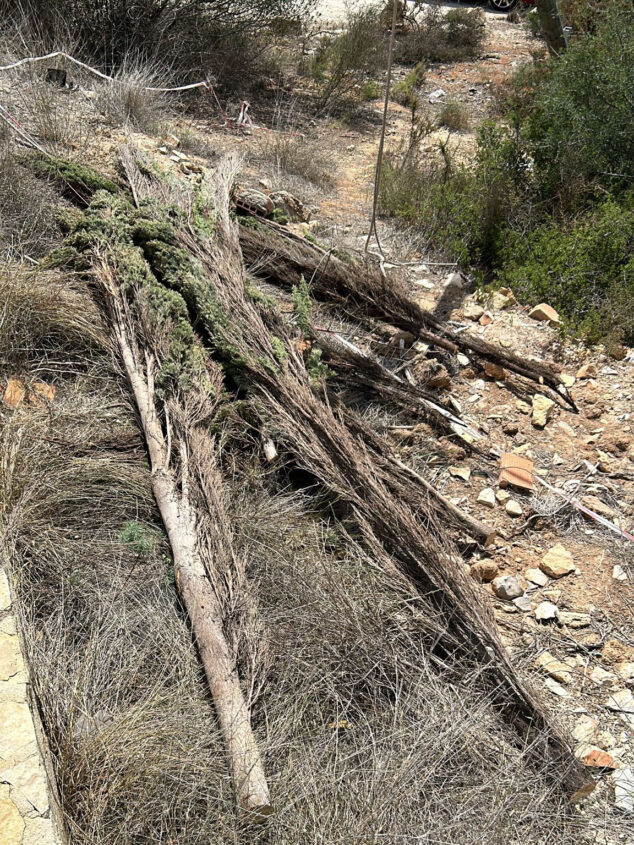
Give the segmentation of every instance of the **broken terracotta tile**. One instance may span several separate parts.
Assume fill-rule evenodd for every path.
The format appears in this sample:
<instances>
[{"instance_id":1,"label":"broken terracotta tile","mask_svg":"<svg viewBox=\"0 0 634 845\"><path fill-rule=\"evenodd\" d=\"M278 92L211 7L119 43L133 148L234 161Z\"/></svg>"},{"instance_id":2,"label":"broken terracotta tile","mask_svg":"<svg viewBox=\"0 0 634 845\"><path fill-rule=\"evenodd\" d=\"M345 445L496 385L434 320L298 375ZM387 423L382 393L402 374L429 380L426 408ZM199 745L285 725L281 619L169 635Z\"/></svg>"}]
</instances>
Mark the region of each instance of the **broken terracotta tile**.
<instances>
[{"instance_id":1,"label":"broken terracotta tile","mask_svg":"<svg viewBox=\"0 0 634 845\"><path fill-rule=\"evenodd\" d=\"M509 485L529 491L533 489L533 469L534 465L533 461L516 454L505 453L500 456L500 465L499 486L504 487Z\"/></svg>"}]
</instances>

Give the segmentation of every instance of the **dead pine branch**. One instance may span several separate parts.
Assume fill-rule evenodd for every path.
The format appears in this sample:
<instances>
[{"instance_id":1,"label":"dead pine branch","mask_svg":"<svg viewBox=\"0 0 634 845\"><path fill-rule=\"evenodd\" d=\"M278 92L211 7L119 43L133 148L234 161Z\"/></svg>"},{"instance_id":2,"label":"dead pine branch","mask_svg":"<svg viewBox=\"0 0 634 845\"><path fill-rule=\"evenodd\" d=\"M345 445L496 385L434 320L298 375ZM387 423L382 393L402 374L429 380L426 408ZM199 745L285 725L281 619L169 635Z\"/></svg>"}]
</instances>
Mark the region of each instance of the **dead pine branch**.
<instances>
[{"instance_id":1,"label":"dead pine branch","mask_svg":"<svg viewBox=\"0 0 634 845\"><path fill-rule=\"evenodd\" d=\"M575 410L574 403L566 392L562 393L556 366L550 363L527 360L511 353L501 351L490 343L466 333L458 333L448 328L432 314L409 299L403 286L395 279L386 277L375 264L367 259L360 261L351 257L345 261L331 252L326 252L310 242L285 232L284 228L270 221L254 218L239 227L240 245L247 265L254 266L256 274L286 287L298 285L303 277L309 284L315 299L337 304L355 319L364 316L378 319L410 332L432 345L452 353L462 352L476 360L493 362L541 386L546 385Z\"/></svg>"},{"instance_id":2,"label":"dead pine branch","mask_svg":"<svg viewBox=\"0 0 634 845\"><path fill-rule=\"evenodd\" d=\"M186 421L172 435L172 450L162 428L155 400L154 385L156 363L151 353L142 354L137 343L129 312L120 294L116 277L108 263L103 259L95 269L107 295L112 326L121 358L134 395L150 458L153 491L172 549L176 582L189 616L225 742L238 804L251 820L262 820L272 812L271 800L258 746L251 727L249 710L240 683L234 659L223 631L223 610L209 573L215 562L202 556L208 548L200 536L200 525L192 495L193 480ZM171 450L178 455L179 474L171 463Z\"/></svg>"}]
</instances>

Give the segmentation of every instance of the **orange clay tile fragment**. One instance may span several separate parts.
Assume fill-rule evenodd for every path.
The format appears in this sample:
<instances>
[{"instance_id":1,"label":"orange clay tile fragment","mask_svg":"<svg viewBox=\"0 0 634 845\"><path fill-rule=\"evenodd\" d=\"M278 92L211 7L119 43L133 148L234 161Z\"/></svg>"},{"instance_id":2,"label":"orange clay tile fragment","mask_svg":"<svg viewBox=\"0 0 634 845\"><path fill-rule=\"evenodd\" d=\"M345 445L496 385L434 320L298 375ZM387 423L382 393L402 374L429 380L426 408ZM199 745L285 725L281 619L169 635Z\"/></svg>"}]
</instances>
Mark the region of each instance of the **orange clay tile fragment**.
<instances>
[{"instance_id":1,"label":"orange clay tile fragment","mask_svg":"<svg viewBox=\"0 0 634 845\"><path fill-rule=\"evenodd\" d=\"M526 490L533 490L533 472L534 464L531 460L517 454L503 453L500 459L500 468L499 483L500 487L505 487L509 485Z\"/></svg>"},{"instance_id":2,"label":"orange clay tile fragment","mask_svg":"<svg viewBox=\"0 0 634 845\"><path fill-rule=\"evenodd\" d=\"M16 409L23 401L25 394L25 385L19 380L11 377L8 381L3 400L5 406L11 409Z\"/></svg>"}]
</instances>

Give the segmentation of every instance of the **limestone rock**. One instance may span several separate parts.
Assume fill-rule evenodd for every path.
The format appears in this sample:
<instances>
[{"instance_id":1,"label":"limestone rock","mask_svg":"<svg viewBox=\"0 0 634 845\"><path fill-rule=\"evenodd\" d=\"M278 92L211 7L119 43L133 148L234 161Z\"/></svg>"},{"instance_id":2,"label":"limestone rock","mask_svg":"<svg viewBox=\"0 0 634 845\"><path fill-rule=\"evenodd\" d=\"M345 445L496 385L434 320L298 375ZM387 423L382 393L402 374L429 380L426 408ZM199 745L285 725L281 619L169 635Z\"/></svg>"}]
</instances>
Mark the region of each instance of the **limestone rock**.
<instances>
[{"instance_id":1,"label":"limestone rock","mask_svg":"<svg viewBox=\"0 0 634 845\"><path fill-rule=\"evenodd\" d=\"M584 365L577 371L576 376L577 379L587 379L596 378L598 374L597 368L593 363L589 363Z\"/></svg>"},{"instance_id":2,"label":"limestone rock","mask_svg":"<svg viewBox=\"0 0 634 845\"><path fill-rule=\"evenodd\" d=\"M588 495L581 498L580 501L584 506L609 520L613 520L617 513L610 507L604 503L597 497L593 495Z\"/></svg>"},{"instance_id":3,"label":"limestone rock","mask_svg":"<svg viewBox=\"0 0 634 845\"><path fill-rule=\"evenodd\" d=\"M483 559L472 564L470 568L470 575L477 581L487 583L493 581L498 575L499 570L497 564L492 559Z\"/></svg>"},{"instance_id":4,"label":"limestone rock","mask_svg":"<svg viewBox=\"0 0 634 845\"><path fill-rule=\"evenodd\" d=\"M26 759L8 768L4 768L0 764L0 778L13 786L12 794L14 798L17 791L21 798L25 798L41 815L46 812L49 806L48 795L44 771L40 762L39 754L35 753Z\"/></svg>"},{"instance_id":5,"label":"limestone rock","mask_svg":"<svg viewBox=\"0 0 634 845\"><path fill-rule=\"evenodd\" d=\"M590 673L589 677L592 682L598 685L602 685L606 683L611 683L615 681L616 677L615 673L608 671L597 665Z\"/></svg>"},{"instance_id":6,"label":"limestone rock","mask_svg":"<svg viewBox=\"0 0 634 845\"><path fill-rule=\"evenodd\" d=\"M634 696L629 689L623 689L611 693L604 705L609 709L618 712L634 714Z\"/></svg>"},{"instance_id":7,"label":"limestone rock","mask_svg":"<svg viewBox=\"0 0 634 845\"><path fill-rule=\"evenodd\" d=\"M524 590L518 577L509 575L496 577L492 583L493 590L496 596L501 599L510 600L517 598L523 594Z\"/></svg>"},{"instance_id":8,"label":"limestone rock","mask_svg":"<svg viewBox=\"0 0 634 845\"><path fill-rule=\"evenodd\" d=\"M5 681L22 670L23 665L18 636L14 635L0 635L0 681Z\"/></svg>"},{"instance_id":9,"label":"limestone rock","mask_svg":"<svg viewBox=\"0 0 634 845\"><path fill-rule=\"evenodd\" d=\"M573 730L573 736L579 743L589 743L595 736L597 728L597 722L591 717L587 715L582 715L577 721Z\"/></svg>"},{"instance_id":10,"label":"limestone rock","mask_svg":"<svg viewBox=\"0 0 634 845\"><path fill-rule=\"evenodd\" d=\"M304 204L296 197L288 192L283 190L271 192L270 198L275 208L281 212L293 222L309 222L311 218L311 211L305 208Z\"/></svg>"},{"instance_id":11,"label":"limestone rock","mask_svg":"<svg viewBox=\"0 0 634 845\"><path fill-rule=\"evenodd\" d=\"M559 611L559 622L563 625L575 629L581 628L590 626L591 618L589 614L572 611Z\"/></svg>"},{"instance_id":12,"label":"limestone rock","mask_svg":"<svg viewBox=\"0 0 634 845\"><path fill-rule=\"evenodd\" d=\"M548 576L540 569L536 568L529 568L524 573L527 580L536 585L542 587L546 586L549 582Z\"/></svg>"},{"instance_id":13,"label":"limestone rock","mask_svg":"<svg viewBox=\"0 0 634 845\"><path fill-rule=\"evenodd\" d=\"M463 308L463 313L466 319L469 319L473 321L478 321L482 317L484 313L484 309L478 303L468 302Z\"/></svg>"},{"instance_id":14,"label":"limestone rock","mask_svg":"<svg viewBox=\"0 0 634 845\"><path fill-rule=\"evenodd\" d=\"M628 579L627 574L621 565L617 564L613 566L612 578L619 581L627 581Z\"/></svg>"},{"instance_id":15,"label":"limestone rock","mask_svg":"<svg viewBox=\"0 0 634 845\"><path fill-rule=\"evenodd\" d=\"M57 841L54 830L53 822L48 818L35 817L25 819L25 828L22 841L22 845L56 845Z\"/></svg>"},{"instance_id":16,"label":"limestone rock","mask_svg":"<svg viewBox=\"0 0 634 845\"><path fill-rule=\"evenodd\" d=\"M560 697L565 698L569 698L570 694L568 690L563 686L552 678L548 677L545 681L546 687L554 694Z\"/></svg>"},{"instance_id":17,"label":"limestone rock","mask_svg":"<svg viewBox=\"0 0 634 845\"><path fill-rule=\"evenodd\" d=\"M505 503L505 509L508 514L513 517L517 517L521 516L523 512L521 506L516 500L510 499Z\"/></svg>"},{"instance_id":18,"label":"limestone rock","mask_svg":"<svg viewBox=\"0 0 634 845\"><path fill-rule=\"evenodd\" d=\"M522 612L527 613L531 611L532 607L530 598L526 595L523 595L513 600L513 604Z\"/></svg>"},{"instance_id":19,"label":"limestone rock","mask_svg":"<svg viewBox=\"0 0 634 845\"><path fill-rule=\"evenodd\" d=\"M495 491L491 488L484 488L479 494L477 498L477 503L485 505L490 508L495 508L496 503Z\"/></svg>"},{"instance_id":20,"label":"limestone rock","mask_svg":"<svg viewBox=\"0 0 634 845\"><path fill-rule=\"evenodd\" d=\"M572 555L563 545L557 544L546 553L540 563L540 568L550 577L556 579L560 578L575 570L575 566Z\"/></svg>"},{"instance_id":21,"label":"limestone rock","mask_svg":"<svg viewBox=\"0 0 634 845\"><path fill-rule=\"evenodd\" d=\"M448 470L451 476L459 478L465 481L469 480L471 473L470 467L465 466L449 466Z\"/></svg>"},{"instance_id":22,"label":"limestone rock","mask_svg":"<svg viewBox=\"0 0 634 845\"><path fill-rule=\"evenodd\" d=\"M0 842L7 845L21 845L24 828L24 821L18 809L10 797L10 789L6 784L0 784Z\"/></svg>"},{"instance_id":23,"label":"limestone rock","mask_svg":"<svg viewBox=\"0 0 634 845\"><path fill-rule=\"evenodd\" d=\"M634 662L625 661L621 663L616 664L615 669L618 675L621 679L627 683L634 682Z\"/></svg>"},{"instance_id":24,"label":"limestone rock","mask_svg":"<svg viewBox=\"0 0 634 845\"><path fill-rule=\"evenodd\" d=\"M569 684L572 680L572 676L570 667L558 660L550 653L546 651L539 655L534 662L535 667L540 669L560 683Z\"/></svg>"},{"instance_id":25,"label":"limestone rock","mask_svg":"<svg viewBox=\"0 0 634 845\"><path fill-rule=\"evenodd\" d=\"M26 701L0 700L0 724L4 728L0 733L0 758L10 760L15 752L35 742L35 735L30 711Z\"/></svg>"},{"instance_id":26,"label":"limestone rock","mask_svg":"<svg viewBox=\"0 0 634 845\"><path fill-rule=\"evenodd\" d=\"M612 777L615 793L615 807L629 813L634 812L634 767L626 766L615 772Z\"/></svg>"},{"instance_id":27,"label":"limestone rock","mask_svg":"<svg viewBox=\"0 0 634 845\"><path fill-rule=\"evenodd\" d=\"M9 609L11 606L11 598L9 585L6 571L2 568L0 568L0 612Z\"/></svg>"},{"instance_id":28,"label":"limestone rock","mask_svg":"<svg viewBox=\"0 0 634 845\"><path fill-rule=\"evenodd\" d=\"M547 622L556 620L559 612L557 606L553 603L549 601L544 601L537 605L535 612L535 617L537 621Z\"/></svg>"},{"instance_id":29,"label":"limestone rock","mask_svg":"<svg viewBox=\"0 0 634 845\"><path fill-rule=\"evenodd\" d=\"M542 394L535 394L532 400L532 410L531 421L534 427L541 428L545 427L551 415L555 402Z\"/></svg>"},{"instance_id":30,"label":"limestone rock","mask_svg":"<svg viewBox=\"0 0 634 845\"><path fill-rule=\"evenodd\" d=\"M545 303L542 303L532 308L528 316L533 319L539 321L549 321L558 324L561 322L560 317L557 311L549 305Z\"/></svg>"},{"instance_id":31,"label":"limestone rock","mask_svg":"<svg viewBox=\"0 0 634 845\"><path fill-rule=\"evenodd\" d=\"M269 216L272 212L274 207L273 202L270 197L260 191L252 189L243 188L236 194L236 203L239 208L242 208L251 213L255 213L261 216Z\"/></svg>"},{"instance_id":32,"label":"limestone rock","mask_svg":"<svg viewBox=\"0 0 634 845\"><path fill-rule=\"evenodd\" d=\"M574 385L576 380L575 377L569 374L561 373L559 377L560 383L564 385L566 388L570 388Z\"/></svg>"}]
</instances>

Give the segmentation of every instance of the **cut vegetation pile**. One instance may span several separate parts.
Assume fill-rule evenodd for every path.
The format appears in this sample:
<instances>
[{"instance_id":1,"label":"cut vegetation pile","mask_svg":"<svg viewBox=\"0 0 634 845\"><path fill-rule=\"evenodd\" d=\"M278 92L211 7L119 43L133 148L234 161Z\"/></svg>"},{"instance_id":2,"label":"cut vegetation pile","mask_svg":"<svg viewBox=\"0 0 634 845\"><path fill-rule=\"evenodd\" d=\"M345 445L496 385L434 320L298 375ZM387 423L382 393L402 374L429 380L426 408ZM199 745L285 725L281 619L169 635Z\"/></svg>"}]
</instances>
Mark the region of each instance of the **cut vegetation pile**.
<instances>
[{"instance_id":1,"label":"cut vegetation pile","mask_svg":"<svg viewBox=\"0 0 634 845\"><path fill-rule=\"evenodd\" d=\"M66 237L31 273L10 265L0 278L5 305L0 337L7 372L26 387L22 404L2 409L2 537L22 615L34 685L50 745L67 828L72 842L321 842L406 840L423 835L437 842L536 843L556 827L558 842L572 842L579 829L567 802L586 777L538 699L524 686L500 641L489 605L467 572L457 546L471 530L484 543L487 528L470 523L418 474L391 456L389 441L371 429L346 391L366 392L387 414L420 413L442 434L466 428L425 385L416 389L388 374L368 353L336 340L320 341L312 295L344 316L369 323L381 320L424 337L444 355L462 350L483 361L501 356L447 331L384 279L377 269L332 256L306 242L291 241L258 220L241 226L229 216L235 162L227 158L196 189L164 182L133 148L121 150L122 183L53 159L25 157L19 166L57 185L76 205L63 214ZM257 254L261 276L293 289L294 313L289 321L275 298L248 279L245 267ZM555 371L505 356L502 363L523 378L558 386ZM56 387L53 401L32 401L37 381Z\"/></svg>"}]
</instances>

